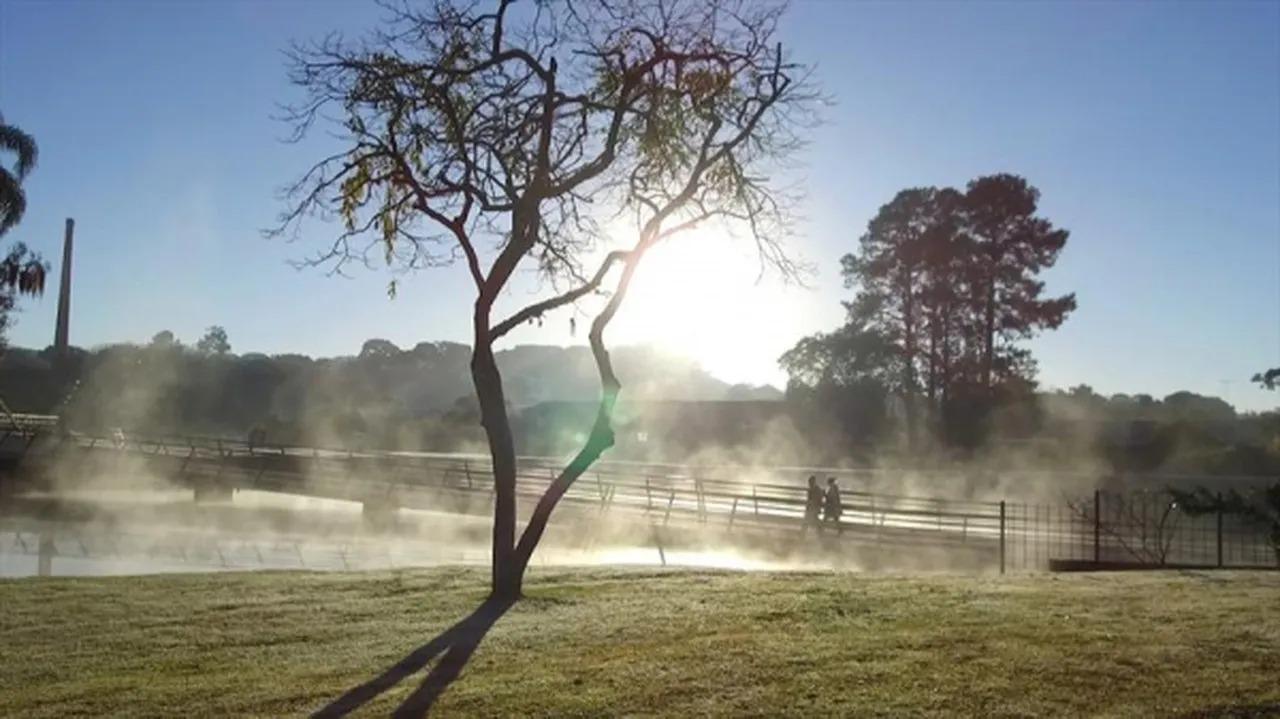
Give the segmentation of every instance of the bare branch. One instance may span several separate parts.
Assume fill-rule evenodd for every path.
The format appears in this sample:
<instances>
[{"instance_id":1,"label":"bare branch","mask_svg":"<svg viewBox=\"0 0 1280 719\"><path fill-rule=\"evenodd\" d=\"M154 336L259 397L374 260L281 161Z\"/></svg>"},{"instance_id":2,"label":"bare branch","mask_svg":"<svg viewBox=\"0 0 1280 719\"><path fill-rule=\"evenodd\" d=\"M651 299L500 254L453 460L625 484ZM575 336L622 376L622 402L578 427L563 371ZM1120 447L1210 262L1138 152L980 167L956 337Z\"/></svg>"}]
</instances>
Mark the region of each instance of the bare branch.
<instances>
[{"instance_id":1,"label":"bare branch","mask_svg":"<svg viewBox=\"0 0 1280 719\"><path fill-rule=\"evenodd\" d=\"M490 333L490 337L496 340L524 322L540 317L547 312L574 301L597 290L610 269L616 262L625 261L631 253L625 251L613 251L608 254L593 277L572 290L525 307L510 317L494 326Z\"/></svg>"}]
</instances>

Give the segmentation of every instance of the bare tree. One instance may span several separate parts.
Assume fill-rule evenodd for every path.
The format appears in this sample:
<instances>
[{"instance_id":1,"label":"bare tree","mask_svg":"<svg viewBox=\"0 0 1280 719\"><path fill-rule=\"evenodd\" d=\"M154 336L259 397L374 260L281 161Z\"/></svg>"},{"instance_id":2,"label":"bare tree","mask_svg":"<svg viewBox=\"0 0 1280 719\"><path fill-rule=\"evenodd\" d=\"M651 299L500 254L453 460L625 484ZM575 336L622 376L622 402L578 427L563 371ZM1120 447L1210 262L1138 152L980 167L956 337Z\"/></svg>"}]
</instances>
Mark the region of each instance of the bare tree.
<instances>
[{"instance_id":1,"label":"bare tree","mask_svg":"<svg viewBox=\"0 0 1280 719\"><path fill-rule=\"evenodd\" d=\"M335 36L293 50L291 78L307 95L286 115L299 139L319 123L334 126L343 145L286 189L290 204L273 233L294 235L307 217L342 221L334 243L309 261L340 273L352 261L371 265L379 258L398 271L463 262L475 286L471 372L494 469L495 500L492 548L492 590L494 597L518 598L525 569L559 500L578 477L614 443L611 415L621 387L603 337L645 255L652 247L711 219L721 220L755 243L762 263L792 277L802 270L783 250L794 198L768 174L800 146L799 131L811 124L815 99L805 68L790 61L775 37L783 7L744 0L665 0L513 3L501 0L488 12L442 0L428 7L387 6L390 22L372 37L354 44ZM517 538L517 457L493 345L518 325L599 294L607 297L594 316L588 336L603 388L595 422L583 446L540 497L522 534ZM523 268L536 271L552 294L501 318L494 309L515 273ZM635 235L627 247L610 246L603 228L633 221Z\"/></svg>"},{"instance_id":2,"label":"bare tree","mask_svg":"<svg viewBox=\"0 0 1280 719\"><path fill-rule=\"evenodd\" d=\"M1117 546L1139 563L1157 566L1166 565L1178 532L1183 512L1177 495L1166 492L1151 492L1140 491L1127 494L1119 493L1100 493L1096 496L1105 503L1107 509L1103 516L1097 516L1103 509L1090 500L1067 501L1068 509L1087 525L1096 522L1100 533L1110 539L1109 544Z\"/></svg>"}]
</instances>

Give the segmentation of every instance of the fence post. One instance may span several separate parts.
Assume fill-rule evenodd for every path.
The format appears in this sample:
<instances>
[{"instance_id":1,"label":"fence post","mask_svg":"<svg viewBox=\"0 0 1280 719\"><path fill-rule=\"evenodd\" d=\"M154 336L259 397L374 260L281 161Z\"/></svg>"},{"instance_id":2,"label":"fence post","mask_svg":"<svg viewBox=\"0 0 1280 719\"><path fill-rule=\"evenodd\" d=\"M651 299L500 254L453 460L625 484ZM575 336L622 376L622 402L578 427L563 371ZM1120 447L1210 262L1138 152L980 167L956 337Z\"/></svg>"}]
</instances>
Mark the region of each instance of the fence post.
<instances>
[{"instance_id":1,"label":"fence post","mask_svg":"<svg viewBox=\"0 0 1280 719\"><path fill-rule=\"evenodd\" d=\"M1101 516L1101 491L1095 488L1094 507L1094 564L1100 563L1100 538Z\"/></svg>"},{"instance_id":2,"label":"fence post","mask_svg":"<svg viewBox=\"0 0 1280 719\"><path fill-rule=\"evenodd\" d=\"M53 534L52 530L43 526L40 530L38 542L38 576L45 577L52 576L52 563L53 557L56 552Z\"/></svg>"},{"instance_id":3,"label":"fence post","mask_svg":"<svg viewBox=\"0 0 1280 719\"><path fill-rule=\"evenodd\" d=\"M1223 522L1222 499L1221 492L1218 492L1216 499L1216 562L1218 568L1222 568L1224 564L1223 559Z\"/></svg>"},{"instance_id":4,"label":"fence post","mask_svg":"<svg viewBox=\"0 0 1280 719\"><path fill-rule=\"evenodd\" d=\"M1000 572L1003 576L1006 570L1006 504L1003 499L1000 503L1000 528L999 543L1000 565Z\"/></svg>"},{"instance_id":5,"label":"fence post","mask_svg":"<svg viewBox=\"0 0 1280 719\"><path fill-rule=\"evenodd\" d=\"M659 531L656 525L653 525L653 529L655 544L657 548L662 566L666 566L665 552L662 543Z\"/></svg>"}]
</instances>

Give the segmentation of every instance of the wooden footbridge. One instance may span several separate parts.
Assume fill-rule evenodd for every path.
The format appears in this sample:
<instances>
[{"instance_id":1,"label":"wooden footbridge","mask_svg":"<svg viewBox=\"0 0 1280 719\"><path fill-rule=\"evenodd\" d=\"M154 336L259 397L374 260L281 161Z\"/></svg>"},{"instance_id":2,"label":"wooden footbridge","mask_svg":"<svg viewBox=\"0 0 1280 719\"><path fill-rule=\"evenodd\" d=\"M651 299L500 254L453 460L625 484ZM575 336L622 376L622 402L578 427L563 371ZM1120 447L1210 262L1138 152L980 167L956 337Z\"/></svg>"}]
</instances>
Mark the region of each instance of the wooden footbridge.
<instances>
[{"instance_id":1,"label":"wooden footbridge","mask_svg":"<svg viewBox=\"0 0 1280 719\"><path fill-rule=\"evenodd\" d=\"M1045 568L1054 560L1086 562L1133 561L1156 566L1252 566L1271 561L1268 541L1261 530L1218 517L1184 515L1160 492L1133 492L1043 504L956 500L863 491L878 475L865 470L688 466L611 461L598 463L565 494L559 513L590 517L623 515L658 526L707 527L735 532L799 534L805 530L805 478L836 476L842 488L843 513L838 522L827 526L827 537L844 545L884 546L901 555L902 549L939 550L967 566ZM69 432L58 426L56 418L15 416L0 428L0 511L6 494L54 494L71 489L187 489L195 502L232 502L236 491L253 490L362 503L366 523L374 529L390 525L399 509L482 515L491 512L495 484L487 456L284 446L222 438ZM564 465L559 458L521 457L516 488L521 507L530 508Z\"/></svg>"},{"instance_id":2,"label":"wooden footbridge","mask_svg":"<svg viewBox=\"0 0 1280 719\"><path fill-rule=\"evenodd\" d=\"M0 493L56 492L70 488L187 488L196 502L231 501L238 490L257 490L362 503L367 523L376 527L389 522L399 508L458 513L486 513L492 509L493 477L489 458L477 455L394 452L275 445L213 437L133 435L118 432L88 433L60 431L55 418L19 416L0 432ZM561 502L565 509L647 516L654 524L719 524L726 529L803 530L806 477L819 471L802 468L761 470L727 467L702 467L601 461L572 487ZM840 475L845 510L837 526L827 527L854 541L949 543L984 552L998 553L1002 522L1002 504L909 497L856 491L855 487L866 480L849 471L821 470L821 478ZM516 487L523 506L531 506L555 477L564 461L546 457L521 457Z\"/></svg>"}]
</instances>

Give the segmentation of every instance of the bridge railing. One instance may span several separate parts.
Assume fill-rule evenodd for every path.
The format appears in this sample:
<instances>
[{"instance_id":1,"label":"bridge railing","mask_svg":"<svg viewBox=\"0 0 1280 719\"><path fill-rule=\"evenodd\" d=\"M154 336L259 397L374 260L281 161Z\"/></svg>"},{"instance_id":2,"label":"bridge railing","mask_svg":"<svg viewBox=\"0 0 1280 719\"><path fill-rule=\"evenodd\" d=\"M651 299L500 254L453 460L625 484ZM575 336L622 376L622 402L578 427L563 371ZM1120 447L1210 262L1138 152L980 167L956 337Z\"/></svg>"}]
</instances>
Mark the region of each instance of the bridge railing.
<instances>
[{"instance_id":1,"label":"bridge railing","mask_svg":"<svg viewBox=\"0 0 1280 719\"><path fill-rule=\"evenodd\" d=\"M250 473L256 482L280 487L282 482L300 481L342 486L342 499L363 493L373 496L401 491L429 490L493 494L492 463L481 458L266 445L216 437L116 434L74 435L73 444L84 449L113 449L146 456L182 460L181 470L220 474L228 468ZM757 469L745 473L749 479L707 476L710 468L602 462L577 480L566 493L565 502L658 513L665 523L673 516L707 521L750 522L795 527L804 520L807 491L804 485L762 481L770 473ZM929 530L956 536L961 541L999 534L999 503L927 498L859 491L846 487L842 493L842 526L848 529L869 529L885 533ZM516 488L522 497L539 496L555 479L562 465L550 458L521 458Z\"/></svg>"},{"instance_id":2,"label":"bridge railing","mask_svg":"<svg viewBox=\"0 0 1280 719\"><path fill-rule=\"evenodd\" d=\"M1220 563L1255 562L1270 556L1264 535L1253 529L1219 521L1215 536L1213 518L1199 519L1169 512L1169 500L1154 494L1151 507L1129 500L1104 503L1101 515L1086 502L1043 504L993 502L872 492L846 483L842 492L842 515L836 527L848 537L865 540L969 546L1002 558L1000 566L1042 567L1055 558L1106 560L1110 556L1153 555L1161 562L1202 562L1206 556ZM215 437L112 435L72 435L50 440L89 450L113 450L169 463L167 471L220 479L238 487L290 492L400 506L431 507L440 496L468 512L487 507L494 493L493 467L487 458L263 445ZM807 491L793 467L782 470L693 467L602 461L577 480L564 496L566 505L603 511L622 510L646 515L653 521L740 524L791 531L804 527ZM523 501L537 499L555 480L563 464L556 459L523 457L518 465L517 492ZM415 505L410 497L425 497Z\"/></svg>"}]
</instances>

